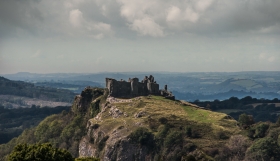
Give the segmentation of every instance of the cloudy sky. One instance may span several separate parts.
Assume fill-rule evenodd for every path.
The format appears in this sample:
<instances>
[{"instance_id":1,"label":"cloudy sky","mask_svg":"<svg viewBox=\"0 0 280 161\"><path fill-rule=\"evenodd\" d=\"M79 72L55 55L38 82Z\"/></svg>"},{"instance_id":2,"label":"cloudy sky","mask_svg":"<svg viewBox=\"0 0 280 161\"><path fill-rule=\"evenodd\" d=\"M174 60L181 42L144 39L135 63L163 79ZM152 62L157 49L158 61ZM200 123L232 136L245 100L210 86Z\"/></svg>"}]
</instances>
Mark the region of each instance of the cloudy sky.
<instances>
[{"instance_id":1,"label":"cloudy sky","mask_svg":"<svg viewBox=\"0 0 280 161\"><path fill-rule=\"evenodd\" d=\"M93 73L107 71L111 72L134 71L160 71L183 72L218 72L245 71L280 71L280 0L274 0L0 0L0 74L23 72L45 73L66 72Z\"/></svg>"}]
</instances>

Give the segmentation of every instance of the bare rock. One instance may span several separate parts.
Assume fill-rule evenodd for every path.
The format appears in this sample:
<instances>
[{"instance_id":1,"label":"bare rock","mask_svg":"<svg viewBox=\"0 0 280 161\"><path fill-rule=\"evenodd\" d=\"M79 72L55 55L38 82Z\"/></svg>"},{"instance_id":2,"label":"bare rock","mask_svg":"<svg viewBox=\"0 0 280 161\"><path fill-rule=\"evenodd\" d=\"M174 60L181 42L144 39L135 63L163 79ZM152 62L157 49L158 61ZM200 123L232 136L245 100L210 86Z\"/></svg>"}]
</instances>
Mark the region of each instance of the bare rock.
<instances>
[{"instance_id":1,"label":"bare rock","mask_svg":"<svg viewBox=\"0 0 280 161\"><path fill-rule=\"evenodd\" d=\"M145 111L141 111L137 113L133 116L136 118L142 117L147 113Z\"/></svg>"},{"instance_id":2,"label":"bare rock","mask_svg":"<svg viewBox=\"0 0 280 161\"><path fill-rule=\"evenodd\" d=\"M117 118L121 116L122 114L123 116L123 112L120 110L115 106L114 106L110 109L109 113L112 117Z\"/></svg>"}]
</instances>

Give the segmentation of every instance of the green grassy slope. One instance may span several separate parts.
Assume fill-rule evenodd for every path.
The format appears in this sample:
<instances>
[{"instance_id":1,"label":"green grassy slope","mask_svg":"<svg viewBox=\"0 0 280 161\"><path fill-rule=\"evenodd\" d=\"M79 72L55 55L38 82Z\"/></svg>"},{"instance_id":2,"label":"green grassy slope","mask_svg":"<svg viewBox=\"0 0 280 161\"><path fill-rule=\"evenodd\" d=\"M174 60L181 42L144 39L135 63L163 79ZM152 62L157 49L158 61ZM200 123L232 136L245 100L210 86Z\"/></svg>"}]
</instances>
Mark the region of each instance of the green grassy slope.
<instances>
[{"instance_id":1,"label":"green grassy slope","mask_svg":"<svg viewBox=\"0 0 280 161\"><path fill-rule=\"evenodd\" d=\"M207 149L219 148L225 144L230 136L240 133L240 129L236 126L237 122L225 114L223 113L214 112L196 107L184 102L168 100L160 96L149 96L147 97L140 97L132 99L118 99L110 104L111 108L107 109L98 115L98 119L96 118L90 119L92 124L98 124L101 132L102 131L107 134L110 134L117 129L123 128L127 130L122 130L122 136L129 136L139 128L146 128L155 138L156 144L160 145L160 151L165 152L175 151L170 149L173 145L168 145L164 143L160 143L160 139L164 142L170 138L173 132L181 135L183 139L182 143L191 143L198 149L203 151ZM122 114L114 118L110 112L112 108L118 109ZM134 115L141 113L143 117L137 117ZM162 137L165 129L166 133ZM176 140L174 143L176 147ZM158 155L164 155L163 153ZM165 128L168 127L168 130Z\"/></svg>"}]
</instances>

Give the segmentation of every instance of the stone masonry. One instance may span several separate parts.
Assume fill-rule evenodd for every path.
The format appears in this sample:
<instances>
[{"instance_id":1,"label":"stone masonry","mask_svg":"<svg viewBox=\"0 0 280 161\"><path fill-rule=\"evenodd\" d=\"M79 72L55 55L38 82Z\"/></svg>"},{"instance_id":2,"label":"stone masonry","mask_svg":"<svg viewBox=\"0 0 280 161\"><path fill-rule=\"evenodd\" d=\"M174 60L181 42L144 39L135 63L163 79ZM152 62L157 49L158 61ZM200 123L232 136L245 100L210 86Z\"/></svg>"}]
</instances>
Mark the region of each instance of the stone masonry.
<instances>
[{"instance_id":1,"label":"stone masonry","mask_svg":"<svg viewBox=\"0 0 280 161\"><path fill-rule=\"evenodd\" d=\"M143 80L140 83L138 78L129 78L128 81L123 80L119 81L116 80L112 78L106 78L106 87L109 91L109 95L113 97L126 98L128 98L140 96L146 96L150 94L157 95L161 95L169 99L175 99L171 92L167 91L167 85L165 85L165 89L163 90L159 90L159 84L157 84L153 76L152 75L148 76L145 76Z\"/></svg>"}]
</instances>

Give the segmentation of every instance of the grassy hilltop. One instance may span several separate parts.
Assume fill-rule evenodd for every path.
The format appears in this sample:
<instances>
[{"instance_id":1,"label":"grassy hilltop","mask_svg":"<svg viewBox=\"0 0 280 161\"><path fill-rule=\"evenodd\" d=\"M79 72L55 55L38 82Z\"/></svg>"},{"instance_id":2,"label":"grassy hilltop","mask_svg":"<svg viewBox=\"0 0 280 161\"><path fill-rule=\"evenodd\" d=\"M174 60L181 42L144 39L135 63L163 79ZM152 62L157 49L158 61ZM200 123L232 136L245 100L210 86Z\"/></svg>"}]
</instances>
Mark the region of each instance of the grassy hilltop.
<instances>
[{"instance_id":1,"label":"grassy hilltop","mask_svg":"<svg viewBox=\"0 0 280 161\"><path fill-rule=\"evenodd\" d=\"M244 130L237 126L237 121L225 114L211 111L204 109L186 102L169 100L159 96L144 96L128 99L107 98L108 94L108 89L92 88L86 88L80 95L75 97L71 111L53 115L48 117L44 120L35 128L29 129L23 132L23 134L6 144L0 145L0 160L3 160L5 155L9 154L15 145L21 143L42 143L49 142L56 147L67 149L74 157L93 156L99 158L104 161L114 160L118 161L129 160L144 160L155 161L168 160L172 161L177 160L184 160L188 161L195 160L243 160L246 154L247 158L270 158L270 153L275 159L279 156L276 150L279 149L276 139L280 133L280 127L266 123L262 123L254 125L248 131ZM259 149L264 148L273 147L272 151L265 149L259 157ZM264 136L271 137L265 140Z\"/></svg>"},{"instance_id":2,"label":"grassy hilltop","mask_svg":"<svg viewBox=\"0 0 280 161\"><path fill-rule=\"evenodd\" d=\"M125 129L123 135L128 135L140 127L147 128L153 135L158 136L161 134L163 129L168 126L170 131L181 133L184 135L183 139L194 143L199 148L218 147L226 143L225 142L231 135L238 134L241 130L236 126L237 122L225 114L202 109L194 105L178 101L167 100L160 96L148 96L146 97L139 97L127 100L118 98L116 102L111 103L111 107L118 109L122 114L116 117L111 117L109 108L104 111L98 117L98 119L94 118L89 120L94 124L98 124L104 133L110 133L114 130L121 127ZM142 116L134 116L138 114Z\"/></svg>"}]
</instances>

